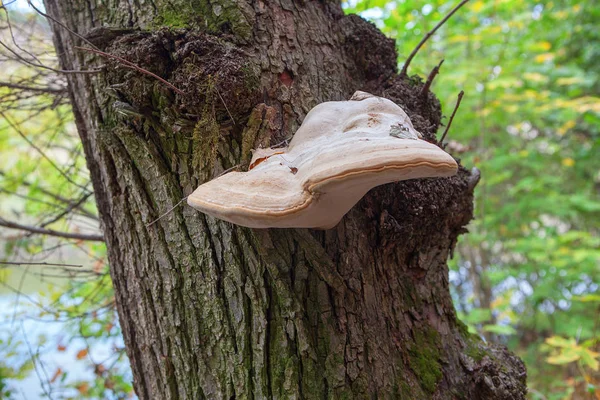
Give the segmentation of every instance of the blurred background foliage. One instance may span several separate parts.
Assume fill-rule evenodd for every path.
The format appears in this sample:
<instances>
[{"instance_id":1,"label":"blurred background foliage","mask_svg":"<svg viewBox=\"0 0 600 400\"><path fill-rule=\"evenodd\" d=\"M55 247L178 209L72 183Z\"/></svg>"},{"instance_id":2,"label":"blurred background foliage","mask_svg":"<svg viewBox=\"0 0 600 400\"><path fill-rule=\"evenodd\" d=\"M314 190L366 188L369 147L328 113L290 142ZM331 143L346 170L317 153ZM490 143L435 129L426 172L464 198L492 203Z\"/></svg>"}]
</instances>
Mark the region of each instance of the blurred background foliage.
<instances>
[{"instance_id":1,"label":"blurred background foliage","mask_svg":"<svg viewBox=\"0 0 600 400\"><path fill-rule=\"evenodd\" d=\"M114 399L132 397L131 377L116 313L113 292L105 256L105 245L96 239L87 240L101 233L89 175L69 104L64 74L59 72L48 22L24 2L8 2L0 6L0 339L0 399L81 398ZM32 227L48 230L51 235L40 235L27 230ZM35 2L35 7L42 8L40 2Z\"/></svg>"},{"instance_id":2,"label":"blurred background foliage","mask_svg":"<svg viewBox=\"0 0 600 400\"><path fill-rule=\"evenodd\" d=\"M461 238L452 261L450 275L455 305L461 318L475 332L490 340L503 342L527 362L530 397L536 399L600 399L598 365L600 253L600 8L597 1L557 1L473 0L460 9L425 45L410 65L409 73L426 77L434 66L445 59L432 89L441 100L445 116L450 114L461 89L465 94L448 136L448 150L468 168L477 167L483 176L476 190L475 217L469 227L470 233ZM456 1L412 1L360 0L346 2L346 12L359 14L375 23L386 35L396 39L400 65L424 35L456 5Z\"/></svg>"},{"instance_id":3,"label":"blurred background foliage","mask_svg":"<svg viewBox=\"0 0 600 400\"><path fill-rule=\"evenodd\" d=\"M430 38L410 65L409 74L426 77L434 66L445 60L432 86L449 117L461 89L466 92L446 141L448 150L468 168L477 167L483 176L476 190L475 218L457 246L451 264L450 279L457 312L472 332L488 340L504 343L526 361L531 399L600 399L599 347L600 317L600 82L600 9L596 0L539 2L508 0L471 0ZM7 311L0 312L0 398L31 398L127 398L133 396L102 243L75 238L68 239L0 228L0 261L25 263L50 262L64 265L0 264L0 306ZM84 235L100 232L85 162L68 107L63 74L31 64L56 67L47 23L26 6L0 9L0 61L3 73L0 84L0 224L9 222ZM396 40L400 66L424 35L456 5L456 1L349 0L343 4L347 13L358 13Z\"/></svg>"}]
</instances>

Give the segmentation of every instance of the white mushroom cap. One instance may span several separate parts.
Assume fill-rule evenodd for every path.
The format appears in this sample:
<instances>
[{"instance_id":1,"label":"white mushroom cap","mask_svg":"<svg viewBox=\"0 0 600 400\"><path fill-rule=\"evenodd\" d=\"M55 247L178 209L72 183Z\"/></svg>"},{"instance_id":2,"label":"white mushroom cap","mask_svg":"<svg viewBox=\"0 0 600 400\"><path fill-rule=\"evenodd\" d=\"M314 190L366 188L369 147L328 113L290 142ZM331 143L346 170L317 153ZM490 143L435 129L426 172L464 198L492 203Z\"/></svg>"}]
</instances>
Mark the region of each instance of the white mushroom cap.
<instances>
[{"instance_id":1,"label":"white mushroom cap","mask_svg":"<svg viewBox=\"0 0 600 400\"><path fill-rule=\"evenodd\" d=\"M255 153L248 172L232 172L202 185L188 197L188 204L205 213L239 225L255 228L315 228L328 229L334 227L349 210L372 188L386 183L417 178L453 176L457 170L457 165L453 158L438 147L420 139L405 111L391 101L362 92L357 92L350 101L328 102L317 105L308 114L287 148L263 150ZM404 133L402 138L394 134L393 125Z\"/></svg>"}]
</instances>

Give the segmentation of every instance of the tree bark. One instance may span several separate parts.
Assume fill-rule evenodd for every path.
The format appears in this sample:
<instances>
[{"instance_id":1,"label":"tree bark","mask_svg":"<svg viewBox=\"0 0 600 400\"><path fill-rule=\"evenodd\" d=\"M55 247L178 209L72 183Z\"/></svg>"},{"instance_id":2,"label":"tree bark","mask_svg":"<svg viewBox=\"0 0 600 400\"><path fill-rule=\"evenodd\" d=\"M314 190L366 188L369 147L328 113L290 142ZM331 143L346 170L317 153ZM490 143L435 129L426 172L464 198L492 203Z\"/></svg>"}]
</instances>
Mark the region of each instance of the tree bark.
<instances>
[{"instance_id":1,"label":"tree bark","mask_svg":"<svg viewBox=\"0 0 600 400\"><path fill-rule=\"evenodd\" d=\"M253 147L273 145L291 137L309 110L319 102L347 99L357 89L390 98L406 110L417 129L432 143L442 115L436 96L419 97L422 80L397 76L394 42L358 16L344 16L339 3L327 1L160 0L144 1L46 0L47 13L106 52L124 58L166 79L185 94L177 94L160 82L114 61L73 48L88 44L52 21L56 49L63 69L74 70L102 66L101 74L68 74L69 90L102 221L122 330L133 371L135 391L141 399L318 399L322 398L487 399L525 398L525 370L521 361L503 348L482 343L456 317L449 291L447 258L472 215L472 182L466 169L453 178L410 181L382 186L370 192L333 230L252 230L216 220L182 204L152 225L148 225L203 183L236 164L248 164Z\"/></svg>"}]
</instances>

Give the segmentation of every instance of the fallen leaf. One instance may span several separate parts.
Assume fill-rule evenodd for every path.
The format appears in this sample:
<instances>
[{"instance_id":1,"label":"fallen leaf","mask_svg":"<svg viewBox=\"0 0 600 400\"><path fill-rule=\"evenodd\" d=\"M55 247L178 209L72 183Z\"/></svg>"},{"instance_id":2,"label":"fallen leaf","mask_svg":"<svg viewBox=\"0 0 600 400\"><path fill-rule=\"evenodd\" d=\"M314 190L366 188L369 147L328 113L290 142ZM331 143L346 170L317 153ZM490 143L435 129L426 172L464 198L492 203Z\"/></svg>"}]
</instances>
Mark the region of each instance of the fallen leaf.
<instances>
[{"instance_id":1,"label":"fallen leaf","mask_svg":"<svg viewBox=\"0 0 600 400\"><path fill-rule=\"evenodd\" d=\"M86 357L88 353L88 349L82 349L76 354L76 358L79 360L80 360Z\"/></svg>"},{"instance_id":2,"label":"fallen leaf","mask_svg":"<svg viewBox=\"0 0 600 400\"><path fill-rule=\"evenodd\" d=\"M85 382L83 382L76 386L76 388L80 393L84 395L88 393L89 391L89 384Z\"/></svg>"},{"instance_id":3,"label":"fallen leaf","mask_svg":"<svg viewBox=\"0 0 600 400\"><path fill-rule=\"evenodd\" d=\"M51 377L50 382L51 383L53 383L59 378L57 377L61 376L63 372L61 368L57 368L53 376Z\"/></svg>"}]
</instances>

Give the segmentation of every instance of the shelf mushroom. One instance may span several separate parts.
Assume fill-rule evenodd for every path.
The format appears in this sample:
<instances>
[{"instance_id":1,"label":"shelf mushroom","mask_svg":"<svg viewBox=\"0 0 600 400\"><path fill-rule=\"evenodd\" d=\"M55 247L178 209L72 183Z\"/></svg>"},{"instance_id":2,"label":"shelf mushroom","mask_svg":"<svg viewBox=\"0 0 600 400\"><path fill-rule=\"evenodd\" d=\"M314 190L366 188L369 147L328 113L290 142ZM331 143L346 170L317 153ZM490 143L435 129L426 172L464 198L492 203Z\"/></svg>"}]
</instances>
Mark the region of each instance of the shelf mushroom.
<instances>
[{"instance_id":1,"label":"shelf mushroom","mask_svg":"<svg viewBox=\"0 0 600 400\"><path fill-rule=\"evenodd\" d=\"M406 113L392 101L363 92L356 92L349 101L325 102L314 107L308 114L287 148L255 150L248 172L231 172L199 186L187 199L189 205L209 215L240 225L253 228L306 228L329 229L335 226L350 209L372 188L384 184L408 179L453 176L458 170L454 159L438 147L421 139Z\"/></svg>"}]
</instances>

